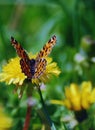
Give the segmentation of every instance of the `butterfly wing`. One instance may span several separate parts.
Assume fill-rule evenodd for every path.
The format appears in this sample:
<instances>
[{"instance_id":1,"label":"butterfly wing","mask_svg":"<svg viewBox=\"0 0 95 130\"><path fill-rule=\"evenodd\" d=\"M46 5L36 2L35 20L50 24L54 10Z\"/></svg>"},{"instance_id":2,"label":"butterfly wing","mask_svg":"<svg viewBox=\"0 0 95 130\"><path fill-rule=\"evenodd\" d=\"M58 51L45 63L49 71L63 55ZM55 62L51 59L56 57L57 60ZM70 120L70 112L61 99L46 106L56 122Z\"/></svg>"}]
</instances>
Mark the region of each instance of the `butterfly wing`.
<instances>
[{"instance_id":1,"label":"butterfly wing","mask_svg":"<svg viewBox=\"0 0 95 130\"><path fill-rule=\"evenodd\" d=\"M12 37L11 38L11 43L14 47L15 48L17 53L20 58L24 59L28 59L29 61L29 58L26 52L18 42Z\"/></svg>"},{"instance_id":2,"label":"butterfly wing","mask_svg":"<svg viewBox=\"0 0 95 130\"><path fill-rule=\"evenodd\" d=\"M20 62L21 67L22 71L27 77L29 79L33 78L32 77L31 68L30 60L26 52L18 42L12 37L11 38L11 43L14 47L15 48L18 55L21 59Z\"/></svg>"},{"instance_id":3,"label":"butterfly wing","mask_svg":"<svg viewBox=\"0 0 95 130\"><path fill-rule=\"evenodd\" d=\"M30 61L25 61L25 59L21 59L20 62L21 67L22 71L27 77L28 79L32 79L33 75L32 75L30 67L32 67L30 65Z\"/></svg>"},{"instance_id":4,"label":"butterfly wing","mask_svg":"<svg viewBox=\"0 0 95 130\"><path fill-rule=\"evenodd\" d=\"M36 61L37 62L36 65L38 66L35 66L35 72L33 78L38 78L42 75L46 68L47 63L46 59L42 58Z\"/></svg>"},{"instance_id":5,"label":"butterfly wing","mask_svg":"<svg viewBox=\"0 0 95 130\"><path fill-rule=\"evenodd\" d=\"M33 77L36 78L40 76L42 73L43 75L43 71L44 72L46 68L47 62L45 58L45 57L49 55L53 47L56 43L56 36L54 35L44 46L43 48L38 54L36 58L35 67L35 73Z\"/></svg>"},{"instance_id":6,"label":"butterfly wing","mask_svg":"<svg viewBox=\"0 0 95 130\"><path fill-rule=\"evenodd\" d=\"M44 58L49 55L53 47L56 43L56 36L54 36L56 35L52 36L50 40L46 43L42 49L38 54L36 58L37 61L39 58Z\"/></svg>"}]
</instances>

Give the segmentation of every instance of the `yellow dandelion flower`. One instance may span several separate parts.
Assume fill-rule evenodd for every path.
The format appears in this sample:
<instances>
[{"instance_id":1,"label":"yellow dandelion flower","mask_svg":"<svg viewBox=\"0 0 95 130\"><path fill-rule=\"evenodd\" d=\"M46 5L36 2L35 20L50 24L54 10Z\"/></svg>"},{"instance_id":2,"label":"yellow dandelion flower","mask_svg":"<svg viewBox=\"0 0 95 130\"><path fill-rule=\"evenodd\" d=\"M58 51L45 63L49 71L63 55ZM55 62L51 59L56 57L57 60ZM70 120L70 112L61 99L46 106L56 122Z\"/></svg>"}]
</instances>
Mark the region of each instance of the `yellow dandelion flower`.
<instances>
[{"instance_id":1,"label":"yellow dandelion flower","mask_svg":"<svg viewBox=\"0 0 95 130\"><path fill-rule=\"evenodd\" d=\"M25 74L22 72L20 64L20 58L18 57L14 58L13 58L10 60L9 61L6 65L3 66L2 71L0 74L0 82L6 82L8 84L12 84L10 83L22 85L25 79L27 79L27 75L26 77ZM39 84L41 82L45 83L46 82L51 78L51 74L52 75L58 76L60 73L60 71L57 65L57 63L53 62L52 63L52 58L48 57L45 59L47 60L47 64L46 69L43 73L39 78L38 80L38 78L32 79L32 83ZM36 55L34 55L30 54L30 57L31 59L36 57Z\"/></svg>"},{"instance_id":2,"label":"yellow dandelion flower","mask_svg":"<svg viewBox=\"0 0 95 130\"><path fill-rule=\"evenodd\" d=\"M65 97L67 98L61 101L55 100L51 100L51 103L56 104L63 105L67 107L67 108L72 110L79 111L84 109L84 110L88 109L91 105L93 103L95 103L95 88L93 89L92 90L92 85L90 81L87 82L86 81L82 82L82 83L79 87L78 85L74 83L70 84L70 87L66 87L65 90Z\"/></svg>"},{"instance_id":3,"label":"yellow dandelion flower","mask_svg":"<svg viewBox=\"0 0 95 130\"><path fill-rule=\"evenodd\" d=\"M8 84L12 84L10 83L22 85L26 77L24 74L25 73L22 73L20 66L20 62L19 64L20 58L18 57L11 59L8 64L4 65L2 69L2 72L0 74L0 82L4 82L4 81Z\"/></svg>"},{"instance_id":4,"label":"yellow dandelion flower","mask_svg":"<svg viewBox=\"0 0 95 130\"><path fill-rule=\"evenodd\" d=\"M0 130L4 130L8 129L12 127L12 119L7 116L3 111L3 107L0 106Z\"/></svg>"},{"instance_id":5,"label":"yellow dandelion flower","mask_svg":"<svg viewBox=\"0 0 95 130\"><path fill-rule=\"evenodd\" d=\"M70 88L68 87L65 88L65 94L67 99L69 100L70 104L73 104L69 106L72 108L72 107L75 108L77 109L75 110L80 109L81 105L80 107L80 102L81 98L79 89L77 85L73 83L70 85ZM71 98L72 97L74 98ZM66 103L65 102L65 104L66 104Z\"/></svg>"}]
</instances>

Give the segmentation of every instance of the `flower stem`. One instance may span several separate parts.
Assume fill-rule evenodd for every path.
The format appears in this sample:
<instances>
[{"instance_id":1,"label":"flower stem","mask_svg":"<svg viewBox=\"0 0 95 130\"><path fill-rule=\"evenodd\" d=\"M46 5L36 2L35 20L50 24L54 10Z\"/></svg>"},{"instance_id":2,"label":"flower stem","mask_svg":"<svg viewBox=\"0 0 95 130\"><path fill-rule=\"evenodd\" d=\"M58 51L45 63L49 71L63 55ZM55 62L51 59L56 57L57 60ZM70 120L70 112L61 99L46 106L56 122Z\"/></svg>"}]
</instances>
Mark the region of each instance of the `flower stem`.
<instances>
[{"instance_id":1,"label":"flower stem","mask_svg":"<svg viewBox=\"0 0 95 130\"><path fill-rule=\"evenodd\" d=\"M32 82L28 81L27 92L27 98L28 96L27 101L27 109L26 116L24 124L23 130L28 130L29 128L30 121L31 117L31 113L32 107L31 100L29 100L33 97L31 96L32 94L32 90L31 83Z\"/></svg>"},{"instance_id":2,"label":"flower stem","mask_svg":"<svg viewBox=\"0 0 95 130\"><path fill-rule=\"evenodd\" d=\"M40 97L43 108L43 111L45 115L51 129L52 130L56 130L56 129L53 123L50 118L47 110L44 102L40 88L40 87L39 85L38 90Z\"/></svg>"},{"instance_id":3,"label":"flower stem","mask_svg":"<svg viewBox=\"0 0 95 130\"><path fill-rule=\"evenodd\" d=\"M28 130L30 122L31 114L31 107L32 109L31 105L28 104L27 107L26 119L25 120L23 130Z\"/></svg>"}]
</instances>

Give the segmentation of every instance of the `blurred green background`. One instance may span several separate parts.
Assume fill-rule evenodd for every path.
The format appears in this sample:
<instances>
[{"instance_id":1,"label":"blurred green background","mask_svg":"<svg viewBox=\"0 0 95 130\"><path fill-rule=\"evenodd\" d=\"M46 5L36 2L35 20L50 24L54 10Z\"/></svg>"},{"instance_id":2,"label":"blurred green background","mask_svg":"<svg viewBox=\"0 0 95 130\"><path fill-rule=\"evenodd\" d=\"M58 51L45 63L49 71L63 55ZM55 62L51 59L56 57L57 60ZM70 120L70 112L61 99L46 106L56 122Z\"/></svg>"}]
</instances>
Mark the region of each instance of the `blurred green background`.
<instances>
[{"instance_id":1,"label":"blurred green background","mask_svg":"<svg viewBox=\"0 0 95 130\"><path fill-rule=\"evenodd\" d=\"M90 1L88 0L34 0L36 1L30 0L25 1L17 0L19 1L13 0L14 1L9 0L5 1L6 0L1 0L0 3L0 70L2 70L2 65L10 59L17 56L16 52L10 43L10 37L12 36L19 41L24 48L29 52L35 53L39 51L48 40L51 36L55 34L57 38L57 43L50 55L53 59L58 65L61 71L59 78L54 77L46 86L46 90L42 93L46 102L51 99L64 99L64 87L72 82L76 83L80 83L85 80L90 80L95 85L95 71L94 73L95 67L93 59L95 55L95 40L94 42L95 36L95 1L93 0ZM14 120L14 124L12 130L21 130L24 122L26 109L26 105L25 101L26 99L25 94L21 100L20 100L16 94L12 94L15 87L14 85L7 86L5 83L0 83L0 103L4 105L4 108L9 115ZM61 120L62 116L67 113L67 112L63 106L47 105L49 113L51 117L54 122L57 129L60 130L64 130L63 127ZM39 116L36 109L39 105L33 108L33 113L31 121L30 130L40 130L42 126ZM38 104L40 104L39 97L35 91L34 98L38 99Z\"/></svg>"}]
</instances>

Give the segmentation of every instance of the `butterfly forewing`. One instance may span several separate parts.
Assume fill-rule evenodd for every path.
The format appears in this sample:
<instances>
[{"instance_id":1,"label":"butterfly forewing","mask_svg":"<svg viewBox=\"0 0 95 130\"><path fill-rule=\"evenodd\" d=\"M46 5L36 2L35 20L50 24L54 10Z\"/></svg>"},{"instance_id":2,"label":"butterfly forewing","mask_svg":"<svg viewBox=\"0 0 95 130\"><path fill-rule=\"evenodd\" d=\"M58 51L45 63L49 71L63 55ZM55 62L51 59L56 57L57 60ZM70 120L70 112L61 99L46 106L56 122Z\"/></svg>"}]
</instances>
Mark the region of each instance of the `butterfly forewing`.
<instances>
[{"instance_id":1,"label":"butterfly forewing","mask_svg":"<svg viewBox=\"0 0 95 130\"><path fill-rule=\"evenodd\" d=\"M11 38L11 43L14 47L16 50L19 57L21 58L20 63L22 71L27 77L27 78L31 79L32 78L31 67L30 60L26 52L18 42L12 37Z\"/></svg>"},{"instance_id":2,"label":"butterfly forewing","mask_svg":"<svg viewBox=\"0 0 95 130\"><path fill-rule=\"evenodd\" d=\"M18 42L12 37L11 38L11 43L14 47L15 48L17 53L20 58L25 59L29 59L29 58L26 52Z\"/></svg>"},{"instance_id":3,"label":"butterfly forewing","mask_svg":"<svg viewBox=\"0 0 95 130\"><path fill-rule=\"evenodd\" d=\"M43 48L38 54L36 58L35 69L35 73L34 77L38 77L37 76L39 77L42 73L43 75L43 73L46 68L47 62L45 58L46 57L49 55L53 47L56 43L56 36L54 35L44 46ZM37 74L37 72L38 72L38 73Z\"/></svg>"},{"instance_id":4,"label":"butterfly forewing","mask_svg":"<svg viewBox=\"0 0 95 130\"><path fill-rule=\"evenodd\" d=\"M53 47L56 43L56 36L54 36L56 35L52 36L50 40L46 43L42 49L38 54L36 58L37 61L39 58L44 58L49 55Z\"/></svg>"}]
</instances>

